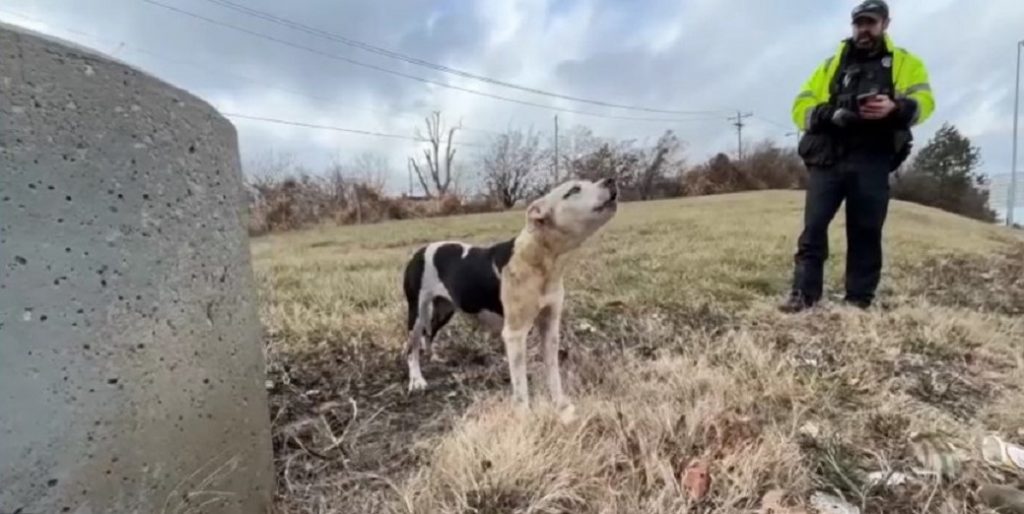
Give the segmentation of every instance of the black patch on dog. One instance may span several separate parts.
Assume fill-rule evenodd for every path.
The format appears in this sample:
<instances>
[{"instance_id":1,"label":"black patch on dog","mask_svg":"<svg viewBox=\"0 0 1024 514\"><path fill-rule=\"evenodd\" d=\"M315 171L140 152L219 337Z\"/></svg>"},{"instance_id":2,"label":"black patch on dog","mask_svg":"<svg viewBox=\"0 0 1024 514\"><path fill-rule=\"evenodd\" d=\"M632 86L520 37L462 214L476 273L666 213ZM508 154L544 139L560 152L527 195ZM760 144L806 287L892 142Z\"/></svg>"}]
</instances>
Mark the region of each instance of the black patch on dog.
<instances>
[{"instance_id":1,"label":"black patch on dog","mask_svg":"<svg viewBox=\"0 0 1024 514\"><path fill-rule=\"evenodd\" d=\"M441 281L449 292L457 308L469 314L477 314L483 309L503 316L503 311L500 299L500 278L495 275L495 267L500 273L512 256L514 240L510 240L488 247L472 247L463 258L463 246L452 244L440 246L434 254L434 263Z\"/></svg>"},{"instance_id":2,"label":"black patch on dog","mask_svg":"<svg viewBox=\"0 0 1024 514\"><path fill-rule=\"evenodd\" d=\"M491 246L470 248L463 258L464 246L457 244L445 244L438 247L434 254L433 264L440 280L451 296L452 301L439 297L432 298L431 318L426 337L431 338L451 319L456 309L471 314L479 314L483 309L503 316L503 310L500 298L500 278L495 273L495 267L499 274L512 258L514 239L510 239ZM407 330L413 330L419 313L418 301L426 266L425 257L426 247L422 247L415 252L406 266L404 280L404 290L408 306Z\"/></svg>"},{"instance_id":3,"label":"black patch on dog","mask_svg":"<svg viewBox=\"0 0 1024 514\"><path fill-rule=\"evenodd\" d=\"M415 325L418 313L418 296L422 281L425 265L425 248L420 248L415 252L405 268L403 287L408 306L407 330L411 331Z\"/></svg>"}]
</instances>

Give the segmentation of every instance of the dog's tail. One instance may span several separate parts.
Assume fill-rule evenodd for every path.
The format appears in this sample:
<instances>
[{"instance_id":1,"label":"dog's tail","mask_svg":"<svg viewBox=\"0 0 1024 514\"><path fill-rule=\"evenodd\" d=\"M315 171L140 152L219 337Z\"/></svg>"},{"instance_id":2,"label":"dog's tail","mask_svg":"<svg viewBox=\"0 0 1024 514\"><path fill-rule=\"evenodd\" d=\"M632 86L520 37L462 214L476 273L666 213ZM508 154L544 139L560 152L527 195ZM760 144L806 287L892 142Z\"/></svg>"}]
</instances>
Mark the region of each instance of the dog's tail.
<instances>
[{"instance_id":1,"label":"dog's tail","mask_svg":"<svg viewBox=\"0 0 1024 514\"><path fill-rule=\"evenodd\" d=\"M419 299L425 267L425 253L426 247L417 250L410 259L405 268L403 285L408 307L407 330L411 331L414 327L417 320Z\"/></svg>"}]
</instances>

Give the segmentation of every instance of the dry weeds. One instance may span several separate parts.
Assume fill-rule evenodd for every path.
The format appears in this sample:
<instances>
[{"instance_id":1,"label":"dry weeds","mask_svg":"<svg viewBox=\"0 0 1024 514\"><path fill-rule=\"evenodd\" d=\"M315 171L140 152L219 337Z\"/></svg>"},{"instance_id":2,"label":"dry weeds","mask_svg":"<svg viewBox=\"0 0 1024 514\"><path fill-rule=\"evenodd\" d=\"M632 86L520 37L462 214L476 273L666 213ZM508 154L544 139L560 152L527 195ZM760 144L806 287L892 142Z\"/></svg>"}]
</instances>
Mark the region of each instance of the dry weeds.
<instances>
[{"instance_id":1,"label":"dry weeds","mask_svg":"<svg viewBox=\"0 0 1024 514\"><path fill-rule=\"evenodd\" d=\"M507 371L500 344L459 318L442 333L439 349L448 362L425 367L430 390L410 397L405 391L403 308L399 282L404 259L416 245L438 238L485 242L507 237L519 228L521 213L491 214L309 231L255 239L253 249L263 301L279 483L278 506L284 513L459 512L758 512L767 492L800 513L816 490L839 496L869 512L978 512L976 486L985 481L1022 486L1024 474L993 469L978 460L975 439L991 431L1024 443L1024 294L1024 243L1010 232L918 206L894 204L886 235L887 261L880 306L866 313L829 304L806 314L785 317L772 309L788 285L792 248L800 218L800 193L769 192L630 204L582 254L569 282L564 331L567 388L577 400L580 420L564 427L542 401L528 419L517 419L507 404ZM694 500L681 483L682 472L693 463L707 464L711 478L708 494ZM961 456L949 478L922 474L921 456L951 452ZM841 214L833 228L830 286L835 292L841 282L844 246ZM911 479L901 485L878 485L872 472L907 474ZM543 382L531 374L532 391L543 394Z\"/></svg>"}]
</instances>

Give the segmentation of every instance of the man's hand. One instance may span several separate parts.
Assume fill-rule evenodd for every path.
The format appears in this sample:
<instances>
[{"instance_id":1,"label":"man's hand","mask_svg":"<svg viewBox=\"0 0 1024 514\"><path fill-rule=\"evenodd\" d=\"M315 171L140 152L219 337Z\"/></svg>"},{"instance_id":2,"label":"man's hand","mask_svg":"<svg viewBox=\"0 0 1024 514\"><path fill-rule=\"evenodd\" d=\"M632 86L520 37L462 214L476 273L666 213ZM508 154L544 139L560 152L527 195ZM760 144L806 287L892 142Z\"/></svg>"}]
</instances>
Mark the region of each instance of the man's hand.
<instances>
[{"instance_id":1,"label":"man's hand","mask_svg":"<svg viewBox=\"0 0 1024 514\"><path fill-rule=\"evenodd\" d=\"M895 102L887 96L883 95L876 95L876 96L860 105L859 111L862 118L869 120L876 120L883 119L890 115L897 107Z\"/></svg>"}]
</instances>

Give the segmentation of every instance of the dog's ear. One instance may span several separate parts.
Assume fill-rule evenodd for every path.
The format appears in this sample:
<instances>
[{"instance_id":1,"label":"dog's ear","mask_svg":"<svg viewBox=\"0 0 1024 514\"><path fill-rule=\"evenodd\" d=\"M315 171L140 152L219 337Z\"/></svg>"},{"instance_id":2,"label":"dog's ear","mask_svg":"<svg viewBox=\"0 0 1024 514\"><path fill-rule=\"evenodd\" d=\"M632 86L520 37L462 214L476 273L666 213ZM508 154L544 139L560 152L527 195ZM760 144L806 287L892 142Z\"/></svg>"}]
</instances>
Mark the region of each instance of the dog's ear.
<instances>
[{"instance_id":1,"label":"dog's ear","mask_svg":"<svg viewBox=\"0 0 1024 514\"><path fill-rule=\"evenodd\" d=\"M535 201L528 207L527 214L527 218L530 224L534 226L544 226L550 223L551 217L551 209L543 197Z\"/></svg>"}]
</instances>

